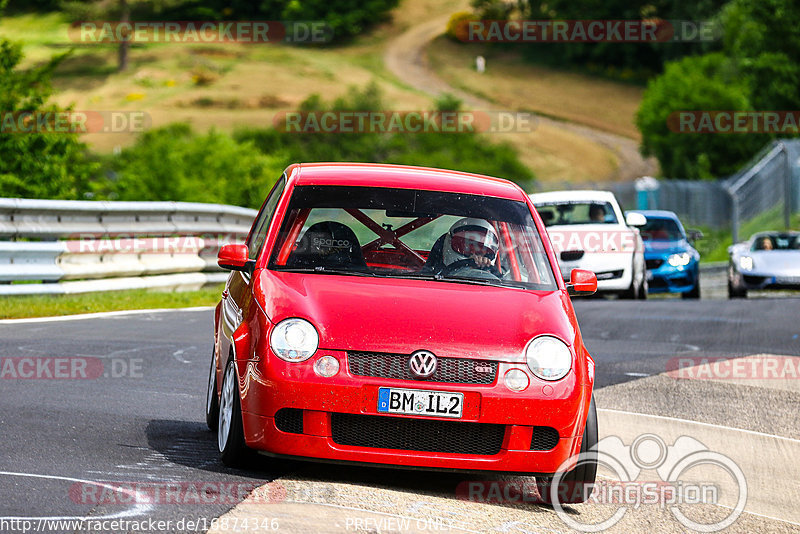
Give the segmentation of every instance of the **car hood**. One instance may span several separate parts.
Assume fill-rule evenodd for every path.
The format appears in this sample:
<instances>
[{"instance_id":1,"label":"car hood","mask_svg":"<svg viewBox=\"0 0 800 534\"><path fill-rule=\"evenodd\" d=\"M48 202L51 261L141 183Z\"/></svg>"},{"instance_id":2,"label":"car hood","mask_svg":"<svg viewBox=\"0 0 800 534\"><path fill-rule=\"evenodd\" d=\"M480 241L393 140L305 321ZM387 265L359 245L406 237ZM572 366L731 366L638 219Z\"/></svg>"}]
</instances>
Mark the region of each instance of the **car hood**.
<instances>
[{"instance_id":1,"label":"car hood","mask_svg":"<svg viewBox=\"0 0 800 534\"><path fill-rule=\"evenodd\" d=\"M753 273L759 273L779 275L800 275L800 251L784 250L776 251L751 251L744 254L752 257L754 265Z\"/></svg>"},{"instance_id":2,"label":"car hood","mask_svg":"<svg viewBox=\"0 0 800 534\"><path fill-rule=\"evenodd\" d=\"M554 334L570 344L576 343L577 323L567 295L559 291L545 292L437 281L362 277L344 275L279 272L265 270L259 271L257 297L263 304L264 311L273 323L289 317L300 317L311 321L320 332L320 348L332 350L352 350L407 354L424 348L440 356L511 361L523 361L523 349L534 336L541 334Z\"/></svg>"},{"instance_id":3,"label":"car hood","mask_svg":"<svg viewBox=\"0 0 800 534\"><path fill-rule=\"evenodd\" d=\"M665 257L674 254L686 252L690 252L692 248L686 240L680 240L676 241L644 241L645 253L646 257Z\"/></svg>"}]
</instances>

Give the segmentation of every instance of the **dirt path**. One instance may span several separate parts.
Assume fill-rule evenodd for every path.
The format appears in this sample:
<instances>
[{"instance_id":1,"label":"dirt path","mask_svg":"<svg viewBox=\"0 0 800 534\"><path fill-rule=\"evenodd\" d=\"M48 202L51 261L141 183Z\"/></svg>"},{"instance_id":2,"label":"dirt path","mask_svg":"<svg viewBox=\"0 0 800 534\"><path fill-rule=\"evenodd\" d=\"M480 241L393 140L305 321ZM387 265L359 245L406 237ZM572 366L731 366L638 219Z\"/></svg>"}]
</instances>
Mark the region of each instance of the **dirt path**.
<instances>
[{"instance_id":1,"label":"dirt path","mask_svg":"<svg viewBox=\"0 0 800 534\"><path fill-rule=\"evenodd\" d=\"M484 110L497 110L497 106L488 101L453 87L436 75L428 66L425 50L434 38L441 34L449 18L449 14L436 17L420 24L413 26L390 42L387 47L384 56L385 65L397 77L410 86L432 96L436 96L446 92L454 95L463 100L468 107ZM538 115L538 128L576 135L611 152L616 160L616 168L602 178L602 181L629 181L645 175L651 175L657 172L657 163L654 158L643 158L638 150L638 142L632 139L573 123L559 121ZM557 176L550 177L540 176L542 182L557 181ZM533 138L529 142L537 142Z\"/></svg>"}]
</instances>

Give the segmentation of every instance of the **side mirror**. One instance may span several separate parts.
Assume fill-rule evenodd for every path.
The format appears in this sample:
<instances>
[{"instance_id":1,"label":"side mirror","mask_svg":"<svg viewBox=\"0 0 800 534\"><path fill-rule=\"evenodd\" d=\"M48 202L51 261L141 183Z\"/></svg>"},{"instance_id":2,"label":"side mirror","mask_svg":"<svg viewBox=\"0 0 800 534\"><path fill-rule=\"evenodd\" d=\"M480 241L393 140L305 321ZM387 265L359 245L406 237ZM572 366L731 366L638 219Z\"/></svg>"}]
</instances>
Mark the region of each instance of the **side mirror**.
<instances>
[{"instance_id":1,"label":"side mirror","mask_svg":"<svg viewBox=\"0 0 800 534\"><path fill-rule=\"evenodd\" d=\"M252 273L255 262L248 257L248 247L243 244L227 244L222 246L218 254L217 262L219 266L225 269L234 270L250 273Z\"/></svg>"},{"instance_id":2,"label":"side mirror","mask_svg":"<svg viewBox=\"0 0 800 534\"><path fill-rule=\"evenodd\" d=\"M567 285L567 291L570 296L587 296L593 294L597 291L597 279L595 273L591 271L580 269L572 269L570 276L570 281Z\"/></svg>"},{"instance_id":3,"label":"side mirror","mask_svg":"<svg viewBox=\"0 0 800 534\"><path fill-rule=\"evenodd\" d=\"M704 234L700 230L694 229L690 229L686 232L688 233L688 237L690 241L696 241L696 240L704 238Z\"/></svg>"},{"instance_id":4,"label":"side mirror","mask_svg":"<svg viewBox=\"0 0 800 534\"><path fill-rule=\"evenodd\" d=\"M627 226L638 227L643 226L647 224L647 220L645 216L640 213L634 212L627 212L625 218Z\"/></svg>"}]
</instances>

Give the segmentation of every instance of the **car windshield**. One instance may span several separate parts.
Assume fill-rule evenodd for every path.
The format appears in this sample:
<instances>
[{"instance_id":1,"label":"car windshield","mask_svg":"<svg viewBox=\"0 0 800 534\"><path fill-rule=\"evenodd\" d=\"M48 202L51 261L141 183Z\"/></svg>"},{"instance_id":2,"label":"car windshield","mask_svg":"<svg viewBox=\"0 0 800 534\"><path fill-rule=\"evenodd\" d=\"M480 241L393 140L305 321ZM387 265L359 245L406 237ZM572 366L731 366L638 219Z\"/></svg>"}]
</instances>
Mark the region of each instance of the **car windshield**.
<instances>
[{"instance_id":1,"label":"car windshield","mask_svg":"<svg viewBox=\"0 0 800 534\"><path fill-rule=\"evenodd\" d=\"M536 207L546 226L585 224L617 224L618 220L611 203L600 201L593 202L583 201L565 202L537 203Z\"/></svg>"},{"instance_id":2,"label":"car windshield","mask_svg":"<svg viewBox=\"0 0 800 534\"><path fill-rule=\"evenodd\" d=\"M787 250L800 250L800 235L794 234L768 234L755 237L752 245L751 250L756 251Z\"/></svg>"},{"instance_id":3,"label":"car windshield","mask_svg":"<svg viewBox=\"0 0 800 534\"><path fill-rule=\"evenodd\" d=\"M641 237L645 241L676 241L684 239L684 235L677 223L673 219L652 217L648 216L646 224L640 228Z\"/></svg>"},{"instance_id":4,"label":"car windshield","mask_svg":"<svg viewBox=\"0 0 800 534\"><path fill-rule=\"evenodd\" d=\"M511 200L466 194L387 188L336 186L296 186L269 261L269 268L275 270L381 277L422 278L434 281L450 281L553 291L557 288L547 256L527 204Z\"/></svg>"}]
</instances>

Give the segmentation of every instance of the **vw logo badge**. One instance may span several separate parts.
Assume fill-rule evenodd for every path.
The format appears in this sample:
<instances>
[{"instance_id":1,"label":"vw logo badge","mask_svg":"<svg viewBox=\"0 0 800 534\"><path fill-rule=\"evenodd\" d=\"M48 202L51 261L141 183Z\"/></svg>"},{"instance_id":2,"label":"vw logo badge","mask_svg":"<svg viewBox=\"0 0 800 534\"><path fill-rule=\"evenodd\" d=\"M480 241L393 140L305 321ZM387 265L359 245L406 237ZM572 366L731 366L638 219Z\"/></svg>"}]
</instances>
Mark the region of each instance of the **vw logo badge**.
<instances>
[{"instance_id":1,"label":"vw logo badge","mask_svg":"<svg viewBox=\"0 0 800 534\"><path fill-rule=\"evenodd\" d=\"M418 379L423 379L431 377L435 372L437 368L437 359L434 354L428 351L420 350L412 354L409 360L408 365L409 370L414 377Z\"/></svg>"}]
</instances>

